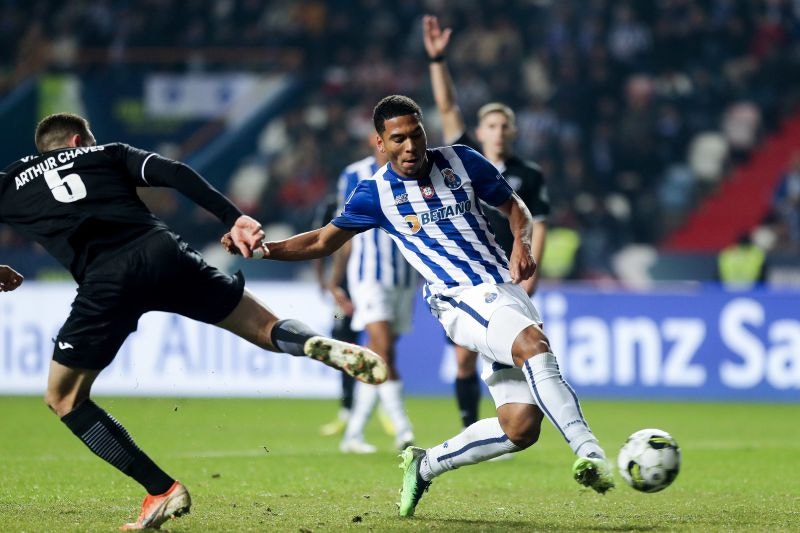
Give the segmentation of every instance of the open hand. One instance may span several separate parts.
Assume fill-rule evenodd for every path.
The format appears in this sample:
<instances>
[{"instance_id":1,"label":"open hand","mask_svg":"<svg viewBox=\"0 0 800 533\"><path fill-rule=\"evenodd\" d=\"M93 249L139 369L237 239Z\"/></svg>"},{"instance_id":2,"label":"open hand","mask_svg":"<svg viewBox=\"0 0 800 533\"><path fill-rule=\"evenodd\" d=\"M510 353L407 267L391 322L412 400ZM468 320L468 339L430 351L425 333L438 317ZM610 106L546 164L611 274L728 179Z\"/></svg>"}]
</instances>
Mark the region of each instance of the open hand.
<instances>
[{"instance_id":1,"label":"open hand","mask_svg":"<svg viewBox=\"0 0 800 533\"><path fill-rule=\"evenodd\" d=\"M437 17L432 15L425 15L423 18L423 38L426 51L429 57L432 58L443 55L448 45L452 32L452 28L441 29Z\"/></svg>"},{"instance_id":2,"label":"open hand","mask_svg":"<svg viewBox=\"0 0 800 533\"><path fill-rule=\"evenodd\" d=\"M262 247L262 242L265 236L265 234L260 223L254 219L245 215L241 215L236 221L230 231L222 237L221 243L228 252L235 255L241 255L246 258L251 258L255 250Z\"/></svg>"}]
</instances>

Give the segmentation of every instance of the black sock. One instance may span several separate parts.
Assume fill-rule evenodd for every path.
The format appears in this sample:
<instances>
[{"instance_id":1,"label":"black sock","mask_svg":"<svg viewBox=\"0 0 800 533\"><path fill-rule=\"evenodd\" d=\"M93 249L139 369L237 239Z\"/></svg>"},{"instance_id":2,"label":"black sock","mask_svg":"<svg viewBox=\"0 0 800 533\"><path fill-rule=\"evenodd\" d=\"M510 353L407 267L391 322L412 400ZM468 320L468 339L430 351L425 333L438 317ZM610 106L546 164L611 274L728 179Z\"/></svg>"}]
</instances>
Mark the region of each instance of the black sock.
<instances>
[{"instance_id":1,"label":"black sock","mask_svg":"<svg viewBox=\"0 0 800 533\"><path fill-rule=\"evenodd\" d=\"M341 403L342 407L348 410L352 410L354 395L355 378L343 372L341 373L342 379L342 390Z\"/></svg>"},{"instance_id":2,"label":"black sock","mask_svg":"<svg viewBox=\"0 0 800 533\"><path fill-rule=\"evenodd\" d=\"M120 423L91 400L86 400L72 411L60 419L91 451L116 468L137 481L152 495L164 494L170 488L175 480L162 471L144 452L139 449L126 430Z\"/></svg>"},{"instance_id":3,"label":"black sock","mask_svg":"<svg viewBox=\"0 0 800 533\"><path fill-rule=\"evenodd\" d=\"M271 332L271 340L273 345L286 353L296 356L305 356L303 348L306 341L310 338L319 334L310 329L311 328L299 320L291 319L283 319L275 323Z\"/></svg>"},{"instance_id":4,"label":"black sock","mask_svg":"<svg viewBox=\"0 0 800 533\"><path fill-rule=\"evenodd\" d=\"M477 373L465 378L456 378L455 383L455 388L457 404L461 415L463 427L467 427L478 421L478 412L481 394L480 382Z\"/></svg>"}]
</instances>

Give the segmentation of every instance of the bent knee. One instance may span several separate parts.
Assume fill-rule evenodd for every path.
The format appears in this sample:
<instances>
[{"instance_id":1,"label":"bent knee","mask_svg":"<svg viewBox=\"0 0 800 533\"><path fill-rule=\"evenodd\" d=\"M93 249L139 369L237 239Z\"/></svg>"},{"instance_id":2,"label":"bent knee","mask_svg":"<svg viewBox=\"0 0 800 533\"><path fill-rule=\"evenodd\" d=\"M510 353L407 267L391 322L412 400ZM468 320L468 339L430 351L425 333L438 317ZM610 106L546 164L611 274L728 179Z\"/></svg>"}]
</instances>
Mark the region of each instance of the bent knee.
<instances>
[{"instance_id":1,"label":"bent knee","mask_svg":"<svg viewBox=\"0 0 800 533\"><path fill-rule=\"evenodd\" d=\"M62 394L57 391L47 390L44 396L44 402L50 410L60 418L71 412L82 402L89 397L80 397L77 395L66 395Z\"/></svg>"},{"instance_id":2,"label":"bent knee","mask_svg":"<svg viewBox=\"0 0 800 533\"><path fill-rule=\"evenodd\" d=\"M538 441L540 435L541 423L541 418L536 411L532 409L532 406L527 406L523 409L517 409L513 411L505 413L508 416L501 416L501 426L504 432L515 445L522 449L529 447Z\"/></svg>"},{"instance_id":3,"label":"bent knee","mask_svg":"<svg viewBox=\"0 0 800 533\"><path fill-rule=\"evenodd\" d=\"M510 431L506 431L506 434L511 442L521 449L526 449L534 444L538 441L540 434L540 426L532 424L526 427L515 427Z\"/></svg>"}]
</instances>

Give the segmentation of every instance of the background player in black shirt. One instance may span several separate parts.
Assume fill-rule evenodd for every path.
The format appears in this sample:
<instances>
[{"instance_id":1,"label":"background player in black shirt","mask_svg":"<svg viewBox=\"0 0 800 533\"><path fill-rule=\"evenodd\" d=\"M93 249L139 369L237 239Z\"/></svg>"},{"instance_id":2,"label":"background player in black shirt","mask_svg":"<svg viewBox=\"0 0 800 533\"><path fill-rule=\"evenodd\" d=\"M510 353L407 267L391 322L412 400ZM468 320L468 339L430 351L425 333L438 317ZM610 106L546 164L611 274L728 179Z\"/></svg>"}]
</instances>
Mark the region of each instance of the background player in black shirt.
<instances>
[{"instance_id":1,"label":"background player in black shirt","mask_svg":"<svg viewBox=\"0 0 800 533\"><path fill-rule=\"evenodd\" d=\"M481 152L504 176L529 209L534 221L531 239L531 251L537 262L541 260L547 230L546 219L550 209L544 178L538 165L518 158L512 153L512 144L516 134L514 112L507 106L498 102L488 103L478 110L478 123L474 139L467 131L462 114L456 101L455 86L445 60L445 54L452 32L450 28L442 30L436 17L427 15L423 19L423 35L425 48L429 58L431 80L437 108L441 116L444 144L465 144ZM457 365L455 389L458 404L464 426L468 426L477 421L481 390L476 368L477 354L459 346L455 346ZM513 239L507 219L494 209L484 205L484 210L489 220L497 241L510 257ZM530 296L534 293L538 279L538 271L532 277L519 283Z\"/></svg>"},{"instance_id":2,"label":"background player in black shirt","mask_svg":"<svg viewBox=\"0 0 800 533\"><path fill-rule=\"evenodd\" d=\"M144 312L155 310L175 313L222 327L264 349L314 358L371 383L385 380L387 367L376 354L360 347L319 336L298 320L281 320L246 290L240 272L232 277L212 267L147 209L136 194L136 187L167 186L176 189L217 216L229 229L236 247L243 256L250 258L265 236L258 222L244 214L188 166L121 143L97 145L86 120L74 114L50 115L38 125L35 139L40 155L24 157L0 173L0 220L37 242L68 268L79 285L69 318L58 333L45 396L46 403L81 441L100 457L141 484L148 492L137 520L122 529L156 528L168 518L188 512L192 501L184 486L159 468L134 442L122 425L90 399L91 386L99 374L111 361Z\"/></svg>"},{"instance_id":3,"label":"background player in black shirt","mask_svg":"<svg viewBox=\"0 0 800 533\"><path fill-rule=\"evenodd\" d=\"M24 280L23 276L7 265L0 265L0 292L12 291L21 285L22 281Z\"/></svg>"}]
</instances>

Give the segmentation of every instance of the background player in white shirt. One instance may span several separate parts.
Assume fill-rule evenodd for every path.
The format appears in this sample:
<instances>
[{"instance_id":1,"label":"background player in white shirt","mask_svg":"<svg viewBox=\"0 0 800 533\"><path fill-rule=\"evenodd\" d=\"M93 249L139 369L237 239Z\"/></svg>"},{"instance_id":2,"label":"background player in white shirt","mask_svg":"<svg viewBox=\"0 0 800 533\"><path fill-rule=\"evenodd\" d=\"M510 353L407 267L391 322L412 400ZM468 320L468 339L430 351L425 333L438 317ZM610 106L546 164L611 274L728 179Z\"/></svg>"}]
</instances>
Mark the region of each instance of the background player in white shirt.
<instances>
[{"instance_id":1,"label":"background player in white shirt","mask_svg":"<svg viewBox=\"0 0 800 533\"><path fill-rule=\"evenodd\" d=\"M395 434L395 446L401 451L414 442L414 436L411 423L407 415L402 395L402 382L395 363L397 337L410 329L417 275L403 257L397 246L386 233L373 229L358 234L336 253L329 286L340 309L353 309L351 326L354 331L366 331L369 338L368 346L386 360L389 369L388 380L379 385L356 384L353 407L339 448L344 453L374 453L376 448L364 440L364 429L378 401ZM371 178L378 168L386 164L387 156L376 149L374 154L347 166L340 176L338 187L340 205L344 205L346 200L360 182ZM346 274L349 297L340 287L342 279Z\"/></svg>"},{"instance_id":2,"label":"background player in white shirt","mask_svg":"<svg viewBox=\"0 0 800 533\"><path fill-rule=\"evenodd\" d=\"M372 179L362 181L347 200L343 213L325 227L265 245L265 257L280 260L305 260L330 254L358 233L378 226L391 235L411 264L426 278L425 296L431 310L454 342L480 353L486 360L484 378L497 406L497 417L480 420L437 446L427 449L410 447L402 452L404 474L399 514L410 517L433 478L453 469L526 448L537 442L544 416L552 422L578 457L573 466L574 479L602 494L615 486L605 454L583 416L577 397L563 378L542 327L541 318L519 283L533 275L536 265L530 249L532 216L504 179L484 156L463 145L428 149L420 107L408 97L395 95L380 100L373 113L379 149L385 151L390 160ZM516 242L508 260L495 241L478 199L496 207L507 215ZM227 250L236 251L226 236L222 239Z\"/></svg>"}]
</instances>

